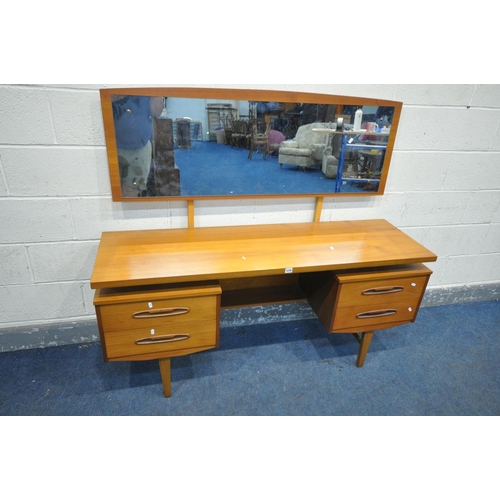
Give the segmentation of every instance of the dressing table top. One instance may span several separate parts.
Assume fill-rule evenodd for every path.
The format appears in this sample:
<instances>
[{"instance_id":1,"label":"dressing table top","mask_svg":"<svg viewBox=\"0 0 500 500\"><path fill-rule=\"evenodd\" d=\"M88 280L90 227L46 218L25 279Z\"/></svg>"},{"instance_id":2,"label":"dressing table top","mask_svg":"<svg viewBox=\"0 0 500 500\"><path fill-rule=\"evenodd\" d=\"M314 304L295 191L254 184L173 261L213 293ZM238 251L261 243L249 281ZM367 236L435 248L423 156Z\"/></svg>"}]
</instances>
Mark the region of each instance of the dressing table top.
<instances>
[{"instance_id":1,"label":"dressing table top","mask_svg":"<svg viewBox=\"0 0 500 500\"><path fill-rule=\"evenodd\" d=\"M437 261L437 256L385 220L351 221L247 226L112 232L103 232L91 281L92 289L215 280L226 278L234 278L385 266Z\"/></svg>"}]
</instances>

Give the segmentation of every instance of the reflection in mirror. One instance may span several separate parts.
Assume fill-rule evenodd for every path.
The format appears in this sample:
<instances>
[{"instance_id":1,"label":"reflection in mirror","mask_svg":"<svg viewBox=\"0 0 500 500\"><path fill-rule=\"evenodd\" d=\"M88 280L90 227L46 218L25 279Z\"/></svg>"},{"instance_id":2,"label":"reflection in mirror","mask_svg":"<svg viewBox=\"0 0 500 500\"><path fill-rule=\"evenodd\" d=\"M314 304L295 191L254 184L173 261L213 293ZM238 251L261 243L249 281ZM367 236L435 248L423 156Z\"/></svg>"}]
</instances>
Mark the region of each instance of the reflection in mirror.
<instances>
[{"instance_id":1,"label":"reflection in mirror","mask_svg":"<svg viewBox=\"0 0 500 500\"><path fill-rule=\"evenodd\" d=\"M313 195L322 196L342 194L382 194L400 112L400 103L381 101L365 103L364 99L343 101L341 97L325 96L325 103L287 100L286 93L274 93L282 100L266 100L264 92L254 91L256 99L225 99L220 96L212 97L174 96L165 89L141 95L139 89L132 93L128 90L101 91L112 183L119 186L119 193L113 192L113 199L127 200L168 198L193 199L207 196L222 197Z\"/></svg>"}]
</instances>

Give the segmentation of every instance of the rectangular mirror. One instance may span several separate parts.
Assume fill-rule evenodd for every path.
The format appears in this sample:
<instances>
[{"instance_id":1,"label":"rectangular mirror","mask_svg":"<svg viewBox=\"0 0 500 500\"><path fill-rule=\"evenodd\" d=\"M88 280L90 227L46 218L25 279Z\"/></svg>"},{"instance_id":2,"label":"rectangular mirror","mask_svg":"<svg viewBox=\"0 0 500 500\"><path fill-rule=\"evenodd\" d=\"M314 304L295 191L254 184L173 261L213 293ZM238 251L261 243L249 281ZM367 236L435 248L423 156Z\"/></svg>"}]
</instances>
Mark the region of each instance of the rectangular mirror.
<instances>
[{"instance_id":1,"label":"rectangular mirror","mask_svg":"<svg viewBox=\"0 0 500 500\"><path fill-rule=\"evenodd\" d=\"M179 88L101 89L101 98L113 201L190 200L205 198L286 197L312 197L382 195L384 191L402 107L401 102L323 94L254 90Z\"/></svg>"}]
</instances>

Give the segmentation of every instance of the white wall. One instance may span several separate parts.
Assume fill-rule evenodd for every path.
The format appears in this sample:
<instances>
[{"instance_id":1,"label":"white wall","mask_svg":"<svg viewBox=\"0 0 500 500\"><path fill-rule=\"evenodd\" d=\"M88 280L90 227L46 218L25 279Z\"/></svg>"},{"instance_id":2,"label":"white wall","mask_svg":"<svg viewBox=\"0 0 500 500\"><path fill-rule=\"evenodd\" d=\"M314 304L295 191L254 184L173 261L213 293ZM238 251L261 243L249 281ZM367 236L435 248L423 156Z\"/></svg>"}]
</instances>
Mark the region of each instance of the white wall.
<instances>
[{"instance_id":1,"label":"white wall","mask_svg":"<svg viewBox=\"0 0 500 500\"><path fill-rule=\"evenodd\" d=\"M111 198L98 89L107 85L0 85L0 328L92 319L94 315L89 281L101 231L183 227L187 225L187 209L184 202L131 204L112 203ZM449 293L467 286L500 285L500 85L282 85L250 85L246 87L316 92L392 99L404 102L402 116L385 197L326 199L322 220L386 218L440 256L438 262L429 266L434 270L430 291ZM196 222L197 226L296 222L313 220L314 199L284 200L253 200L202 202L196 204ZM216 87L245 87L240 85L221 84Z\"/></svg>"}]
</instances>

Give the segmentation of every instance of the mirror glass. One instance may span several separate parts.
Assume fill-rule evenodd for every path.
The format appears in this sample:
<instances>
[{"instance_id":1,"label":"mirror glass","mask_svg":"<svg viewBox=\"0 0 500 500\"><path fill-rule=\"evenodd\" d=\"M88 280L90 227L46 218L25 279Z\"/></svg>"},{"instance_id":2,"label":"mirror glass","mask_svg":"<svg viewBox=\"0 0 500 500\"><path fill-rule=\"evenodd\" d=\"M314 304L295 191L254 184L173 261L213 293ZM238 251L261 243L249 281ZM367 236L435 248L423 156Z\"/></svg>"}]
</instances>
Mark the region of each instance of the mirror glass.
<instances>
[{"instance_id":1,"label":"mirror glass","mask_svg":"<svg viewBox=\"0 0 500 500\"><path fill-rule=\"evenodd\" d=\"M101 91L102 104L114 201L144 201L164 198L193 199L207 197L224 198L228 197L374 195L383 194L401 108L400 103L314 94L290 94L286 92L242 91L218 89L109 89Z\"/></svg>"}]
</instances>

